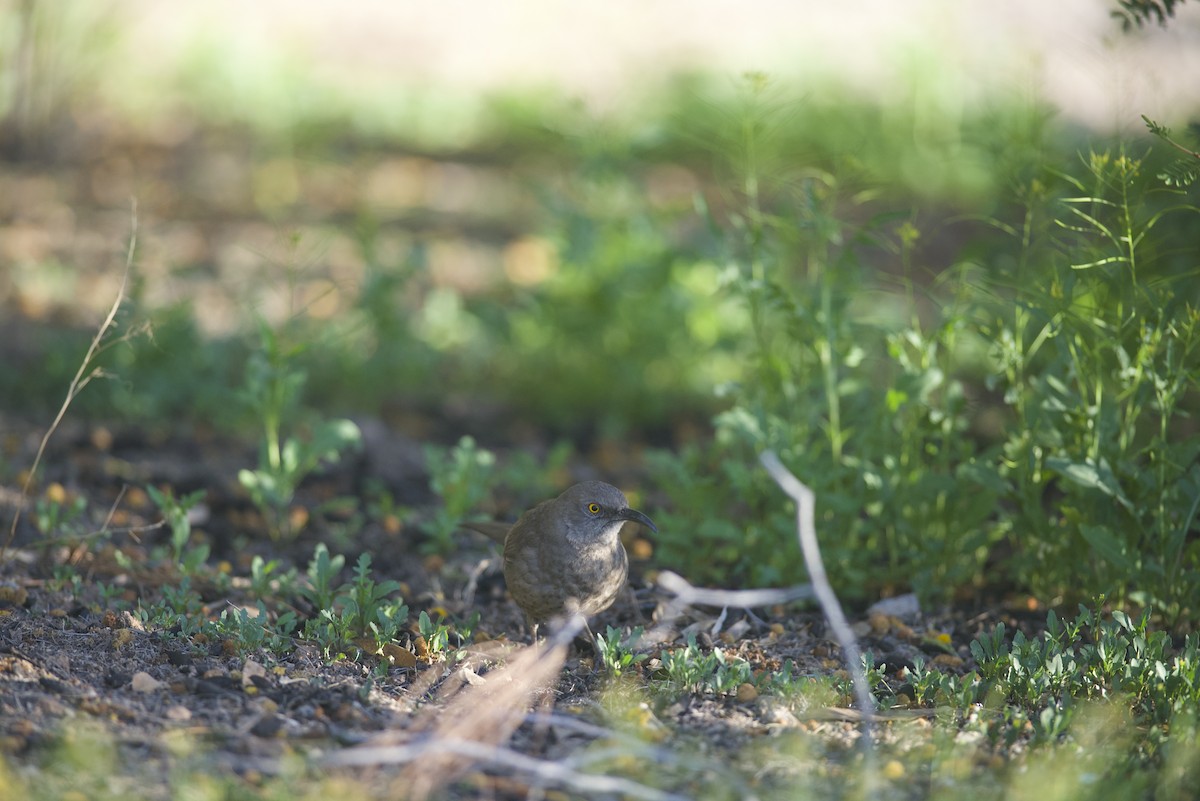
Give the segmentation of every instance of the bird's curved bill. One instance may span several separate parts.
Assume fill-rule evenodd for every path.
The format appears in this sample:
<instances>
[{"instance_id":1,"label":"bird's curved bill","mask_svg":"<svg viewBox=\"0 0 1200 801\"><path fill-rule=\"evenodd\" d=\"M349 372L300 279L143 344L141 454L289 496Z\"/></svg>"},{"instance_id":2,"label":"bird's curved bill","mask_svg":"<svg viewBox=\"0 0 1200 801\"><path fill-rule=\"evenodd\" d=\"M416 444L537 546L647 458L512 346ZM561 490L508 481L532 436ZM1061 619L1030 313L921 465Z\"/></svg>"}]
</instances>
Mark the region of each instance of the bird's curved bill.
<instances>
[{"instance_id":1,"label":"bird's curved bill","mask_svg":"<svg viewBox=\"0 0 1200 801\"><path fill-rule=\"evenodd\" d=\"M656 533L659 531L656 526L650 518L641 512L631 508L627 508L620 511L617 516L620 519L639 523L647 527Z\"/></svg>"}]
</instances>

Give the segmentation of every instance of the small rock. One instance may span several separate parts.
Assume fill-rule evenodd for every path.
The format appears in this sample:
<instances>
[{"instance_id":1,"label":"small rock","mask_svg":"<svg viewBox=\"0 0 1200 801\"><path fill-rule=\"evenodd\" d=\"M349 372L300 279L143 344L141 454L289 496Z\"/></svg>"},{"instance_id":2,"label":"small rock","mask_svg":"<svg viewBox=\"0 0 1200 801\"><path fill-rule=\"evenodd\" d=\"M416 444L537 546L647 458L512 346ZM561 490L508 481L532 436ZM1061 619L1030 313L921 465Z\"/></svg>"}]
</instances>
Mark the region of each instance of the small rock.
<instances>
[{"instance_id":1,"label":"small rock","mask_svg":"<svg viewBox=\"0 0 1200 801\"><path fill-rule=\"evenodd\" d=\"M878 614L882 615L908 619L918 617L921 612L920 604L915 594L905 594L883 599L870 606L867 611L868 615Z\"/></svg>"},{"instance_id":2,"label":"small rock","mask_svg":"<svg viewBox=\"0 0 1200 801\"><path fill-rule=\"evenodd\" d=\"M130 683L132 689L136 692L147 693L156 691L164 687L164 684L156 679L148 673L143 671L139 671L133 675Z\"/></svg>"},{"instance_id":3,"label":"small rock","mask_svg":"<svg viewBox=\"0 0 1200 801\"><path fill-rule=\"evenodd\" d=\"M485 684L487 680L465 666L458 670L456 675L466 683L475 686L481 686Z\"/></svg>"},{"instance_id":4,"label":"small rock","mask_svg":"<svg viewBox=\"0 0 1200 801\"><path fill-rule=\"evenodd\" d=\"M193 656L188 651L180 649L168 649L166 655L169 662L176 667L188 667L192 665L194 661Z\"/></svg>"},{"instance_id":5,"label":"small rock","mask_svg":"<svg viewBox=\"0 0 1200 801\"><path fill-rule=\"evenodd\" d=\"M739 703L746 703L754 701L758 698L758 693L757 689L753 684L747 683L742 683L737 689L736 694L736 698Z\"/></svg>"},{"instance_id":6,"label":"small rock","mask_svg":"<svg viewBox=\"0 0 1200 801\"><path fill-rule=\"evenodd\" d=\"M252 684L256 685L254 678L266 679L266 670L263 665L251 659L246 659L243 665L241 680L242 686L246 687Z\"/></svg>"},{"instance_id":7,"label":"small rock","mask_svg":"<svg viewBox=\"0 0 1200 801\"><path fill-rule=\"evenodd\" d=\"M106 686L113 689L124 686L130 683L132 679L132 675L127 672L119 670L115 668L110 668L106 674L104 681Z\"/></svg>"},{"instance_id":8,"label":"small rock","mask_svg":"<svg viewBox=\"0 0 1200 801\"><path fill-rule=\"evenodd\" d=\"M181 705L172 705L166 709L166 715L167 719L177 722L185 722L191 720L192 714L189 709Z\"/></svg>"},{"instance_id":9,"label":"small rock","mask_svg":"<svg viewBox=\"0 0 1200 801\"><path fill-rule=\"evenodd\" d=\"M768 729L798 727L801 723L788 707L782 703L776 702L772 703L770 698L764 700L763 708L759 719L767 725Z\"/></svg>"},{"instance_id":10,"label":"small rock","mask_svg":"<svg viewBox=\"0 0 1200 801\"><path fill-rule=\"evenodd\" d=\"M734 640L741 639L750 628L750 623L743 618L737 621L728 628L725 632Z\"/></svg>"},{"instance_id":11,"label":"small rock","mask_svg":"<svg viewBox=\"0 0 1200 801\"><path fill-rule=\"evenodd\" d=\"M958 668L963 666L964 661L957 656L946 654L938 654L931 661L932 667L945 668Z\"/></svg>"},{"instance_id":12,"label":"small rock","mask_svg":"<svg viewBox=\"0 0 1200 801\"><path fill-rule=\"evenodd\" d=\"M258 737L267 738L271 738L277 736L283 728L284 723L284 719L280 716L276 714L266 714L259 718L251 728L250 733Z\"/></svg>"}]
</instances>

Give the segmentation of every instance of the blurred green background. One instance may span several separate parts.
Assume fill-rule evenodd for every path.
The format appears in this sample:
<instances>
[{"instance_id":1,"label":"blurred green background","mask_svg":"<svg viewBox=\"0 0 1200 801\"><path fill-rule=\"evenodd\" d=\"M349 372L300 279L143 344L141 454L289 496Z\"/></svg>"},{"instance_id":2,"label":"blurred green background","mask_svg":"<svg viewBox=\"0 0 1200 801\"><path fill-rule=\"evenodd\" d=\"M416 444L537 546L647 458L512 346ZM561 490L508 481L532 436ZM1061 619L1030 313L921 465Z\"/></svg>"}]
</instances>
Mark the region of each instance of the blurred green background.
<instances>
[{"instance_id":1,"label":"blurred green background","mask_svg":"<svg viewBox=\"0 0 1200 801\"><path fill-rule=\"evenodd\" d=\"M93 382L71 408L81 418L162 430L200 428L253 439L270 413L253 389L266 367L298 380L282 409L298 431L333 416L374 417L420 441L448 445L471 433L482 447L543 451L561 440L607 475L641 487L662 529L653 558L699 582L733 585L803 581L788 509L756 464L756 452L771 446L816 492L832 571L853 598L912 588L934 598L997 588L1053 600L1106 593L1187 621L1199 586L1197 412L1200 237L1193 188L1178 180L1180 152L1146 132L1143 113L1195 151L1186 126L1200 107L1200 13L1184 4L1168 24L1122 27L1117 3L1083 0L1053 4L867 3L852 9L781 3L714 4L703 13L682 2L563 9L553 4L259 4L26 3L2 5L0 115L0 418L11 433L48 422L119 285L135 199L138 243L128 298L100 363L110 380Z\"/></svg>"}]
</instances>

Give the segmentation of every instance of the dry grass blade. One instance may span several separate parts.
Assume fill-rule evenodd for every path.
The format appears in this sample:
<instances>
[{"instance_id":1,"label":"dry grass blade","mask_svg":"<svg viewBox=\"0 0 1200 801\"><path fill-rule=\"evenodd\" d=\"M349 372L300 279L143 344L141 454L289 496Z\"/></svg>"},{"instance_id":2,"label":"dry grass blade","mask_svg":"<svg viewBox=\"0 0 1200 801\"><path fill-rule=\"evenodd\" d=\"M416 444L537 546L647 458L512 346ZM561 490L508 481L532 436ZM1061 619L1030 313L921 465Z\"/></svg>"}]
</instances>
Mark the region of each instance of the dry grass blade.
<instances>
[{"instance_id":1,"label":"dry grass blade","mask_svg":"<svg viewBox=\"0 0 1200 801\"><path fill-rule=\"evenodd\" d=\"M580 615L568 619L546 642L519 649L504 666L480 676L471 669L470 659L460 665L442 686L437 702L428 705L404 736L405 744L396 744L397 733L386 734L363 746L335 754L327 763L331 765L367 765L408 763L395 781L396 796L423 800L467 771L478 761L497 762L521 768L508 750L499 748L525 719L531 703L539 693L552 686L564 664L570 642L584 629L585 621Z\"/></svg>"},{"instance_id":2,"label":"dry grass blade","mask_svg":"<svg viewBox=\"0 0 1200 801\"><path fill-rule=\"evenodd\" d=\"M433 763L440 758L454 758L471 763L485 763L513 769L539 780L542 784L566 787L579 793L596 794L610 794L649 801L688 801L687 797L661 791L624 778L580 772L570 760L559 762L538 759L509 748L472 741L440 739L410 745L390 746L367 746L346 752L332 762L341 765L370 765L408 763L424 772L433 769ZM426 798L428 794L420 793L413 787L399 787L393 796L397 798ZM441 786L454 777L442 777Z\"/></svg>"},{"instance_id":3,"label":"dry grass blade","mask_svg":"<svg viewBox=\"0 0 1200 801\"><path fill-rule=\"evenodd\" d=\"M126 290L136 248L138 220L136 198L131 205L131 229L122 278L117 294L107 315L94 336L69 387L58 413L40 441L33 463L23 483L20 497L21 501L17 504L7 538L0 548L0 562L4 562L8 550L14 540L23 507L49 441L63 420L71 404L82 390L101 371L93 365L96 354L100 351L104 336L115 323L116 316L126 296Z\"/></svg>"}]
</instances>

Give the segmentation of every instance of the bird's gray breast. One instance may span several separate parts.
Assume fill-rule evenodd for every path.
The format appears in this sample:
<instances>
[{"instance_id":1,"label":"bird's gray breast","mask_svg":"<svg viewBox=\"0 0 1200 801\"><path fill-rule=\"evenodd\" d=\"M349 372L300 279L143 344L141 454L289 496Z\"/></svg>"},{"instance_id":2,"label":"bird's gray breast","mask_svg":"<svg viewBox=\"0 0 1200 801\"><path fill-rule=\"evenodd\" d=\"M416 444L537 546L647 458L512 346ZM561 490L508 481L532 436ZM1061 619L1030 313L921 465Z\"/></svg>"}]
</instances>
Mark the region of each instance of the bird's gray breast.
<instances>
[{"instance_id":1,"label":"bird's gray breast","mask_svg":"<svg viewBox=\"0 0 1200 801\"><path fill-rule=\"evenodd\" d=\"M568 570L567 593L580 602L582 613L587 616L595 615L611 606L626 581L628 561L624 547L614 538L613 543L587 550L587 557L575 560Z\"/></svg>"}]
</instances>

